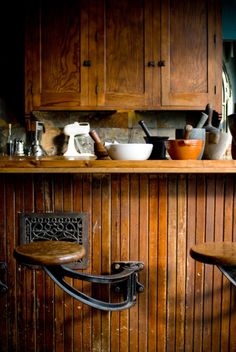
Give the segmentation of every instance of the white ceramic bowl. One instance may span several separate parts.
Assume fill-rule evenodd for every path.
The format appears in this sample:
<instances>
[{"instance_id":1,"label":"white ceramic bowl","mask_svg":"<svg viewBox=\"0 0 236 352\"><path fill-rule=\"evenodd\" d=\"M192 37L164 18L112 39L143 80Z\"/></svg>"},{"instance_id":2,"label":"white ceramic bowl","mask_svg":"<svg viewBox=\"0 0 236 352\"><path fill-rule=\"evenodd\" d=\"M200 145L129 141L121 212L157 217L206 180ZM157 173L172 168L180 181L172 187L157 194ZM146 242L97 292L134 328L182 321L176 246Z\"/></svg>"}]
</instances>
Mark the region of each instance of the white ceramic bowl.
<instances>
[{"instance_id":1,"label":"white ceramic bowl","mask_svg":"<svg viewBox=\"0 0 236 352\"><path fill-rule=\"evenodd\" d=\"M116 144L112 144L106 145L107 150L110 157L115 160L147 160L151 154L154 145L150 144L142 143L118 144L114 143Z\"/></svg>"}]
</instances>

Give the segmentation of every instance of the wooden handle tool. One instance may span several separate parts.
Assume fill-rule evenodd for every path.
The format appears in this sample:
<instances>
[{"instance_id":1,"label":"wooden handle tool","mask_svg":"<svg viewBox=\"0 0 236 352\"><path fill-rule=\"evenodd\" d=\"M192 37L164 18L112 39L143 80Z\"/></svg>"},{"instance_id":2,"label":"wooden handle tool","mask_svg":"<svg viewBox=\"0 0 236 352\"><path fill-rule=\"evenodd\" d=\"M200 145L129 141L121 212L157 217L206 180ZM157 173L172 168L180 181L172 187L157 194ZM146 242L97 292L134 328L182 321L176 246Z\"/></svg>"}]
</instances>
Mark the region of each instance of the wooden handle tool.
<instances>
[{"instance_id":1,"label":"wooden handle tool","mask_svg":"<svg viewBox=\"0 0 236 352\"><path fill-rule=\"evenodd\" d=\"M188 124L188 125L185 126L184 133L184 139L189 139L190 137L191 132L193 128L192 126Z\"/></svg>"},{"instance_id":2,"label":"wooden handle tool","mask_svg":"<svg viewBox=\"0 0 236 352\"><path fill-rule=\"evenodd\" d=\"M102 143L100 138L95 130L91 130L89 133L91 137L94 141L94 152L97 157L97 159L104 160L110 160L110 158L106 149Z\"/></svg>"}]
</instances>

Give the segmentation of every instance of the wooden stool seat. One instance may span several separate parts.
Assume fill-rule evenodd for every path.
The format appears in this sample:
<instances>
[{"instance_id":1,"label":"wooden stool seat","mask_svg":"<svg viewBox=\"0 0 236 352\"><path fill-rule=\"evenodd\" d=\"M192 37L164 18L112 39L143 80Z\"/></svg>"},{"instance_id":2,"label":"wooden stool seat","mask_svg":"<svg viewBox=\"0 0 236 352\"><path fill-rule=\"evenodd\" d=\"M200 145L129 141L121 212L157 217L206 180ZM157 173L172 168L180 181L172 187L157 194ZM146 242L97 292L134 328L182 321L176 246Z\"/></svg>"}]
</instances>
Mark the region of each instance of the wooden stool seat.
<instances>
[{"instance_id":1,"label":"wooden stool seat","mask_svg":"<svg viewBox=\"0 0 236 352\"><path fill-rule=\"evenodd\" d=\"M202 243L194 246L190 249L190 254L192 258L196 260L207 264L211 264L219 266L223 265L224 266L236 266L236 242L210 242L206 243Z\"/></svg>"},{"instance_id":2,"label":"wooden stool seat","mask_svg":"<svg viewBox=\"0 0 236 352\"><path fill-rule=\"evenodd\" d=\"M84 247L76 242L56 241L39 241L37 242L33 242L26 244L21 245L15 248L14 253L15 258L20 262L24 264L48 266L49 265L58 265L70 263L78 260L84 257L86 252Z\"/></svg>"}]
</instances>

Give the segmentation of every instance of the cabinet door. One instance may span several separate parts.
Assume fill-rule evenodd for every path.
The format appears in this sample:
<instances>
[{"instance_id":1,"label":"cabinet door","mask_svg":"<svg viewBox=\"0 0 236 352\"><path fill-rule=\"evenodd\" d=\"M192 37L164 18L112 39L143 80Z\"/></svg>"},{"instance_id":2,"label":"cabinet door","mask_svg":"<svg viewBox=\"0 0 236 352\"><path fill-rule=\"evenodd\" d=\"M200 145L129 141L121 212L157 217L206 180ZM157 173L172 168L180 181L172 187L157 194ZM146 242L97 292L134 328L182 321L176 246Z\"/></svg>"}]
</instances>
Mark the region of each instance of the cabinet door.
<instances>
[{"instance_id":1,"label":"cabinet door","mask_svg":"<svg viewBox=\"0 0 236 352\"><path fill-rule=\"evenodd\" d=\"M209 101L214 105L218 104L217 100L221 95L221 91L219 83L221 80L221 48L217 46L218 40L219 24L216 24L216 9L215 5L216 1L209 0L198 0L194 1L184 0L171 0L162 2L162 20L161 59L163 61L160 66L161 76L162 95L161 100L162 106L167 107L169 106L174 107L180 106L185 108L198 109L203 109Z\"/></svg>"},{"instance_id":2,"label":"cabinet door","mask_svg":"<svg viewBox=\"0 0 236 352\"><path fill-rule=\"evenodd\" d=\"M59 0L55 3L54 1L41 0L43 1L32 2L29 14L26 37L26 110L41 108L69 109L88 104L88 81L89 67L83 64L84 60L88 59L88 2L84 0Z\"/></svg>"},{"instance_id":3,"label":"cabinet door","mask_svg":"<svg viewBox=\"0 0 236 352\"><path fill-rule=\"evenodd\" d=\"M98 49L99 65L102 69L98 71L98 106L105 106L126 108L141 108L152 104L152 79L154 67L152 67L153 56L152 47L153 42L152 35L153 22L152 21L152 1L138 0L121 0L117 1L109 0L103 0L104 9L100 8L101 14L99 15L100 23L100 27L98 33Z\"/></svg>"}]
</instances>

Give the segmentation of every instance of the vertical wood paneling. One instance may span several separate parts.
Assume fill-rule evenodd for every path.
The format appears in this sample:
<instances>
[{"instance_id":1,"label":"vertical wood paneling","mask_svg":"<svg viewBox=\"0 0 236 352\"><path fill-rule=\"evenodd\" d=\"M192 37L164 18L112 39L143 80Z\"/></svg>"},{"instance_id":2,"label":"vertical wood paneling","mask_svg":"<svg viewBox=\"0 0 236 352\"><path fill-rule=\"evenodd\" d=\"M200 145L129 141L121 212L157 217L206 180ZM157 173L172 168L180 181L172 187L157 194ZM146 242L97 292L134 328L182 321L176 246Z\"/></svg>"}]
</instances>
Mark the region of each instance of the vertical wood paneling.
<instances>
[{"instance_id":1,"label":"vertical wood paneling","mask_svg":"<svg viewBox=\"0 0 236 352\"><path fill-rule=\"evenodd\" d=\"M111 262L118 261L120 260L121 244L121 237L120 233L121 229L121 219L120 210L121 206L120 187L120 176L116 174L112 175L111 184L111 241L112 249L111 258ZM111 317L111 331L115 331L117 332L111 335L111 351L119 351L120 341L120 312L112 312Z\"/></svg>"},{"instance_id":2,"label":"vertical wood paneling","mask_svg":"<svg viewBox=\"0 0 236 352\"><path fill-rule=\"evenodd\" d=\"M177 277L176 270L177 263L176 260L177 236L177 176L170 176L168 181L168 235L167 239L168 251L167 253L168 263L167 273L168 277L167 298L167 351L175 351L175 343L176 337L175 333L176 311L176 289L177 285L176 278Z\"/></svg>"},{"instance_id":3,"label":"vertical wood paneling","mask_svg":"<svg viewBox=\"0 0 236 352\"><path fill-rule=\"evenodd\" d=\"M45 295L45 332L44 341L45 345L44 349L53 351L55 348L53 336L55 335L54 324L54 309L55 289L55 285L51 279L46 275L44 275ZM53 175L49 175L45 178L44 187L44 212L50 212L54 211L54 196L55 198L54 189L54 182ZM52 331L51 337L46 331Z\"/></svg>"},{"instance_id":4,"label":"vertical wood paneling","mask_svg":"<svg viewBox=\"0 0 236 352\"><path fill-rule=\"evenodd\" d=\"M111 219L111 200L110 179L110 175L103 175L101 179L101 216L102 214L101 225L102 232L101 239L101 265L102 273L106 274L110 273L111 263L111 244L112 246L110 233ZM102 321L102 332L100 337L102 345L102 351L110 351L110 333L111 335L110 326L110 312L106 312L102 311L101 313ZM105 300L109 300L109 296L110 296L108 287L101 289L102 297Z\"/></svg>"},{"instance_id":5,"label":"vertical wood paneling","mask_svg":"<svg viewBox=\"0 0 236 352\"><path fill-rule=\"evenodd\" d=\"M13 257L13 249L15 245L15 190L15 181L14 176L10 175L7 180L6 187L6 230L7 234L6 243L7 258L6 259L7 267L8 295L8 313L7 317L8 337L8 350L14 350L15 346L17 346L17 330L12 328L13 326L17 326L16 323L16 266Z\"/></svg>"},{"instance_id":6,"label":"vertical wood paneling","mask_svg":"<svg viewBox=\"0 0 236 352\"><path fill-rule=\"evenodd\" d=\"M213 266L207 265L204 269L205 274L204 277L204 297L205 297L204 301L203 322L204 326L203 327L203 344L207 350L212 350L212 324L209 324L212 315L213 303L213 296L211 293L213 289ZM210 242L214 241L215 215L215 176L206 176L206 204L205 217L206 221L205 234L205 240ZM202 241L202 239L199 240Z\"/></svg>"},{"instance_id":7,"label":"vertical wood paneling","mask_svg":"<svg viewBox=\"0 0 236 352\"><path fill-rule=\"evenodd\" d=\"M83 322L82 329L82 351L91 351L92 342L92 327L91 323L92 319L92 312L91 308L85 305L82 305ZM83 175L83 181L82 185L83 189L82 198L82 211L87 212L91 216L91 210L95 208L93 207L92 186L92 179L91 175ZM89 246L88 247L88 257L89 261L88 270L90 273L92 270L92 264L95 253L92 249L97 250L92 247L92 243L91 230L94 224L90 216L89 226L88 231L89 234L88 239ZM83 282L83 290L86 294L91 295L91 286Z\"/></svg>"},{"instance_id":8,"label":"vertical wood paneling","mask_svg":"<svg viewBox=\"0 0 236 352\"><path fill-rule=\"evenodd\" d=\"M195 242L196 226L196 215L195 217L197 207L196 196L197 192L196 177L195 175L189 175L187 181L187 209L186 222L187 220L186 229L186 239L187 243L186 246L187 250L186 263L186 272L185 311L185 347L186 351L192 351L194 343L193 344L194 338L194 280L193 280L195 269L195 263L192 259L188 254L190 249Z\"/></svg>"},{"instance_id":9,"label":"vertical wood paneling","mask_svg":"<svg viewBox=\"0 0 236 352\"><path fill-rule=\"evenodd\" d=\"M101 240L101 183L99 178L95 176L93 179L93 194L92 217L92 222L93 224L91 241L93 250L92 255L92 272L96 274L101 274L101 255L102 251ZM92 351L101 350L101 337L100 339L102 329L101 320L101 312L95 309L93 313L92 328ZM95 286L95 290L92 290L94 294L96 289L97 292L96 297L101 298L101 293L99 287Z\"/></svg>"},{"instance_id":10,"label":"vertical wood paneling","mask_svg":"<svg viewBox=\"0 0 236 352\"><path fill-rule=\"evenodd\" d=\"M204 283L204 266L200 263L196 261L195 284L195 319L194 342L194 350L198 351L198 350L202 348L202 332L204 328L203 323L204 303L203 299ZM206 206L205 189L205 181L204 176L200 175L197 179L197 183L196 212L195 217L196 215L196 243L200 243L205 241L205 210Z\"/></svg>"},{"instance_id":11,"label":"vertical wood paneling","mask_svg":"<svg viewBox=\"0 0 236 352\"><path fill-rule=\"evenodd\" d=\"M46 330L45 309L45 274L43 270L35 270L35 302L34 304L36 317L36 328L35 332L36 340L36 349L39 349L40 347L45 345L44 342ZM45 189L47 184L48 178L45 179L44 175L37 175L35 178L35 212L41 212L45 211Z\"/></svg>"},{"instance_id":12,"label":"vertical wood paneling","mask_svg":"<svg viewBox=\"0 0 236 352\"><path fill-rule=\"evenodd\" d=\"M158 279L157 257L158 245L157 226L158 204L158 176L150 176L150 200L149 207L150 205L149 230L149 255L148 259L149 280L148 293L149 295L148 300L149 304L148 325L148 350L153 352L157 350L157 301Z\"/></svg>"},{"instance_id":13,"label":"vertical wood paneling","mask_svg":"<svg viewBox=\"0 0 236 352\"><path fill-rule=\"evenodd\" d=\"M214 267L213 291L213 320L212 333L214 337L212 341L212 349L217 350L221 344L221 321L220 317L222 313L222 288L223 280L221 272ZM224 199L224 179L222 183L222 177L217 175L216 178L215 206L215 235L214 237L215 241L223 241L223 221Z\"/></svg>"},{"instance_id":14,"label":"vertical wood paneling","mask_svg":"<svg viewBox=\"0 0 236 352\"><path fill-rule=\"evenodd\" d=\"M130 192L129 185L129 175L120 175L121 189L121 210L120 208L121 216L121 261L125 261L129 260L129 250L130 246L129 235L129 210L130 206L129 197ZM120 351L125 352L129 352L129 311L125 310L120 312Z\"/></svg>"},{"instance_id":15,"label":"vertical wood paneling","mask_svg":"<svg viewBox=\"0 0 236 352\"><path fill-rule=\"evenodd\" d=\"M56 285L55 284L55 289L54 298L55 302L54 321L54 333L53 338L54 336L55 351L64 351L64 294L60 288ZM60 175L57 179L54 185L54 201L55 207L54 205L55 212L58 212L63 211L63 175Z\"/></svg>"},{"instance_id":16,"label":"vertical wood paneling","mask_svg":"<svg viewBox=\"0 0 236 352\"><path fill-rule=\"evenodd\" d=\"M22 328L17 329L17 343L18 349L24 351L26 347L25 332L27 327L26 324L26 318L27 310L26 305L27 301L24 293L26 284L25 279L25 271L19 266L16 273L16 303L17 325ZM25 186L24 181L24 176L20 175L17 179L15 183L15 191L16 195L15 200L15 243L19 243L20 230L19 229L18 213L22 212L24 208L24 195L25 191L24 186ZM28 190L32 190L30 183L27 186Z\"/></svg>"},{"instance_id":17,"label":"vertical wood paneling","mask_svg":"<svg viewBox=\"0 0 236 352\"><path fill-rule=\"evenodd\" d=\"M69 351L74 349L73 348L73 298L66 294L64 294L64 346L64 350L66 347ZM64 175L63 180L63 211L66 212L72 212L73 210L73 182L72 184L70 175ZM73 279L67 277L66 281L71 285L73 285Z\"/></svg>"},{"instance_id":18,"label":"vertical wood paneling","mask_svg":"<svg viewBox=\"0 0 236 352\"><path fill-rule=\"evenodd\" d=\"M167 275L167 240L166 242L167 234L167 184L167 178L164 176L159 176L159 193L158 216L158 249L157 260L158 276L157 295L158 299L157 304L158 309L157 324L157 351L166 350L166 307Z\"/></svg>"},{"instance_id":19,"label":"vertical wood paneling","mask_svg":"<svg viewBox=\"0 0 236 352\"><path fill-rule=\"evenodd\" d=\"M176 254L177 258L176 277L177 284L176 291L176 345L176 350L181 351L184 349L184 342L185 338L184 334L185 330L184 328L185 322L185 293L186 271L186 214L187 200L186 177L181 175L178 178L178 189L177 208L178 212L177 221L177 233Z\"/></svg>"},{"instance_id":20,"label":"vertical wood paneling","mask_svg":"<svg viewBox=\"0 0 236 352\"><path fill-rule=\"evenodd\" d=\"M139 190L139 176L134 174L130 176L130 232L129 236L130 240L130 257L129 255L130 260L137 260L139 257L139 213L139 201L140 197ZM129 347L130 351L134 351L138 349L138 305L136 304L130 311L130 323L129 327L130 331L130 340Z\"/></svg>"},{"instance_id":21,"label":"vertical wood paneling","mask_svg":"<svg viewBox=\"0 0 236 352\"><path fill-rule=\"evenodd\" d=\"M73 303L74 324L73 327L73 344L74 352L82 352L82 345L83 337L82 339L83 331L82 308L82 303L77 300L74 300ZM73 208L74 212L82 212L83 190L83 179L81 175L75 175L74 177L73 188ZM82 289L82 282L78 280L74 280L73 284L75 288L81 291Z\"/></svg>"},{"instance_id":22,"label":"vertical wood paneling","mask_svg":"<svg viewBox=\"0 0 236 352\"><path fill-rule=\"evenodd\" d=\"M223 217L224 225L223 223L224 241L232 241L233 237L232 234L233 220L232 222L233 208L233 180L232 176L227 176L225 186ZM231 289L230 285L228 280L223 276L223 284L224 290L223 288L222 307L222 314L221 331L230 331L230 317L229 313L230 309ZM222 351L230 350L230 342L228 337L222 332L221 347Z\"/></svg>"},{"instance_id":23,"label":"vertical wood paneling","mask_svg":"<svg viewBox=\"0 0 236 352\"><path fill-rule=\"evenodd\" d=\"M230 328L229 335L230 351L232 351L236 350L236 334L234 334L234 331L236 331L236 294L235 289L232 285L231 288L231 296L230 315L229 320L230 318ZM232 218L232 240L236 242L236 191L235 180L234 176L232 176L233 180L233 187L231 188L231 192L233 195L233 199Z\"/></svg>"},{"instance_id":24,"label":"vertical wood paneling","mask_svg":"<svg viewBox=\"0 0 236 352\"><path fill-rule=\"evenodd\" d=\"M139 225L140 238L139 241L139 260L144 261L145 265L144 270L140 272L139 278L141 283L147 288L149 284L148 264L147 266L148 260L149 236L149 180L147 175L140 175L140 192ZM148 319L148 291L146 288L143 293L138 296L139 306L139 328L138 326L139 339L138 343L140 352L146 352L147 350Z\"/></svg>"},{"instance_id":25,"label":"vertical wood paneling","mask_svg":"<svg viewBox=\"0 0 236 352\"><path fill-rule=\"evenodd\" d=\"M4 263L5 262L6 264L7 256L7 250L6 248L7 244L7 240L5 228L6 215L5 198L5 178L6 177L2 176L0 184L0 197L1 201L0 212L0 261ZM7 323L8 309L7 302L8 304L8 294L0 294L0 306L2 307L1 311L0 326L1 335L0 333L0 345L2 349L3 352L7 352L8 350L8 343L7 339L8 333L8 327ZM7 281L7 273L4 274L6 275L1 275L1 279L5 284Z\"/></svg>"},{"instance_id":26,"label":"vertical wood paneling","mask_svg":"<svg viewBox=\"0 0 236 352\"><path fill-rule=\"evenodd\" d=\"M5 310L0 317L1 334L0 335L1 351L97 352L97 351L110 352L193 351L234 351L236 347L235 327L236 321L235 289L222 275L216 267L195 262L189 255L189 249L195 243L206 241L236 240L236 197L235 176L199 175L116 175L47 175L1 176L0 191L0 259L8 264L7 283L10 288L6 296L0 295L0 301ZM19 242L19 230L18 213L24 211L87 211L89 216L89 244L88 251L89 263L86 271L96 273L109 273L112 262L116 260L142 260L146 266L140 274L140 281L145 284L145 292L137 296L137 305L129 310L109 313L90 308L64 294L41 270L34 271L16 264L13 255L14 246ZM104 299L109 299L110 291L72 280L74 285L88 294L92 293Z\"/></svg>"},{"instance_id":27,"label":"vertical wood paneling","mask_svg":"<svg viewBox=\"0 0 236 352\"><path fill-rule=\"evenodd\" d=\"M34 299L35 292L34 291L34 280L35 274L33 270L28 270L24 267L22 267L23 273L24 273L25 279L23 290L23 301L24 299L23 305L25 305L26 312L25 323L25 347L24 351L27 351L28 346L33 346L32 349L33 351L35 348L35 331L36 327L35 322ZM35 189L37 185L32 176L28 176L28 177L24 179L24 212L31 212L35 211Z\"/></svg>"}]
</instances>

